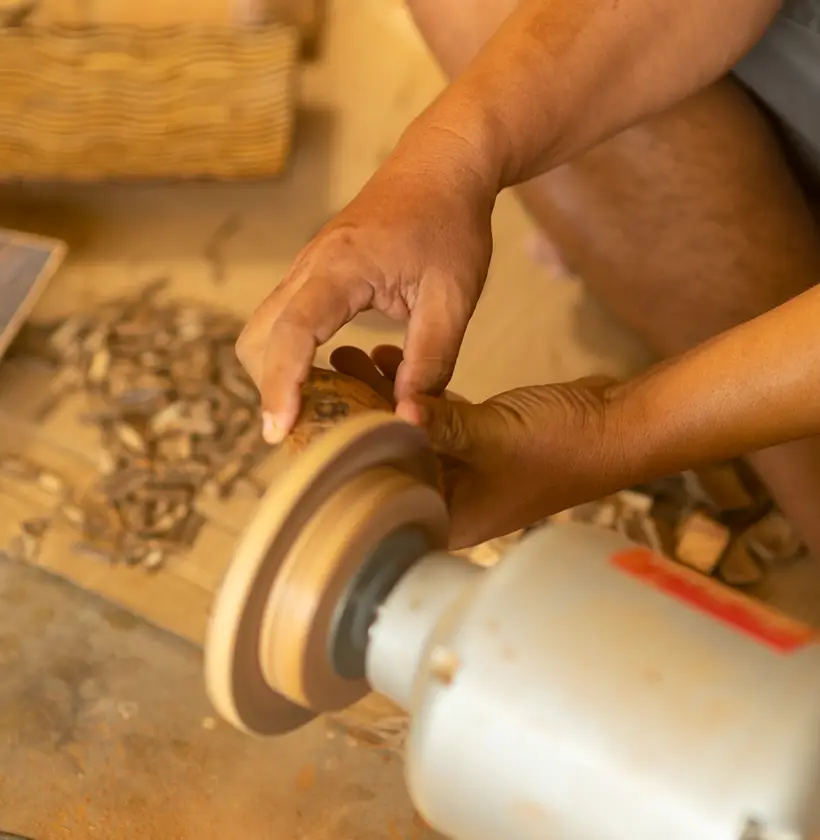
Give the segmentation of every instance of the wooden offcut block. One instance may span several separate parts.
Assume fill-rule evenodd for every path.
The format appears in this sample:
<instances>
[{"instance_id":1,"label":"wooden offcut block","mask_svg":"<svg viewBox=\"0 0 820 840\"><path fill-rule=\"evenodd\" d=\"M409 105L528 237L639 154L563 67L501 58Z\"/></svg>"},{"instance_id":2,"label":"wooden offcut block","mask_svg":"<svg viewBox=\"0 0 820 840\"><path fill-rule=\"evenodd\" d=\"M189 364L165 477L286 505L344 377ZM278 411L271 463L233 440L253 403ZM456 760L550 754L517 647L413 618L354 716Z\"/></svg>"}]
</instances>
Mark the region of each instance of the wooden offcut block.
<instances>
[{"instance_id":1,"label":"wooden offcut block","mask_svg":"<svg viewBox=\"0 0 820 840\"><path fill-rule=\"evenodd\" d=\"M694 512L679 524L675 554L678 560L688 566L705 574L712 574L730 543L731 535L730 530L701 512Z\"/></svg>"}]
</instances>

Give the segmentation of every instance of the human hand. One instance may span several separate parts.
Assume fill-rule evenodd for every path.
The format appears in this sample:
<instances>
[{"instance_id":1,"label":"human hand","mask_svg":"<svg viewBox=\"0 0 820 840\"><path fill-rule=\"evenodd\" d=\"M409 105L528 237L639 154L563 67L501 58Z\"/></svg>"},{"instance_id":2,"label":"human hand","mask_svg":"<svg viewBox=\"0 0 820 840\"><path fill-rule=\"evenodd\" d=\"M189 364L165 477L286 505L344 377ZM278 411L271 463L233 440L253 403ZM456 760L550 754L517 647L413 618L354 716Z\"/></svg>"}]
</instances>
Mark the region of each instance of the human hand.
<instances>
[{"instance_id":1,"label":"human hand","mask_svg":"<svg viewBox=\"0 0 820 840\"><path fill-rule=\"evenodd\" d=\"M237 344L237 355L261 392L266 440L276 444L289 432L299 412L300 385L310 370L315 350L361 310L374 309L396 320L409 320L403 360L396 374L396 392L400 397L440 393L448 383L468 323L486 278L492 247L490 220L496 192L470 162L470 150L446 132L437 144L437 132L427 133L424 143L402 143L351 204L334 219L300 253L286 277L252 315Z\"/></svg>"},{"instance_id":2,"label":"human hand","mask_svg":"<svg viewBox=\"0 0 820 840\"><path fill-rule=\"evenodd\" d=\"M419 396L399 402L397 415L424 429L442 462L446 497L451 519L450 547L457 550L515 531L558 511L600 497L631 483L630 464L620 422L619 407L608 399L612 380L591 377L566 384L518 388L475 405L458 399ZM393 380L402 360L400 348L381 346L369 356L357 348L341 347L330 356L335 369L359 379L390 400L392 396Z\"/></svg>"}]
</instances>

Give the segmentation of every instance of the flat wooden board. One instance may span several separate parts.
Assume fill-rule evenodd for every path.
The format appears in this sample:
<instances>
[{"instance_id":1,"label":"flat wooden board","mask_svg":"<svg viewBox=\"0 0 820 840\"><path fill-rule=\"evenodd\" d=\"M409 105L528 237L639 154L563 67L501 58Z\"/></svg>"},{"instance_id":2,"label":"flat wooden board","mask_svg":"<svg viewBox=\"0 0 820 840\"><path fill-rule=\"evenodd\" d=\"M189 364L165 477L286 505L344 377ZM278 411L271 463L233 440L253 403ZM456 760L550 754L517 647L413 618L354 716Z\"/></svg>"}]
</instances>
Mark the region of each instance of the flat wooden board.
<instances>
[{"instance_id":1,"label":"flat wooden board","mask_svg":"<svg viewBox=\"0 0 820 840\"><path fill-rule=\"evenodd\" d=\"M200 645L203 641L210 603L231 558L236 537L255 509L257 495L240 490L231 500L203 502L201 511L209 518L189 551L169 560L166 566L157 572L111 565L103 560L76 550L81 535L60 515L59 500L28 482L0 475L0 548L8 548L25 520L48 518L51 523L31 564L98 594L154 624ZM75 396L43 420L37 419L42 404L43 384L43 372L15 358L0 365L0 456L13 453L60 476L79 499L99 479L95 434L79 420L84 409L82 396Z\"/></svg>"},{"instance_id":2,"label":"flat wooden board","mask_svg":"<svg viewBox=\"0 0 820 840\"><path fill-rule=\"evenodd\" d=\"M111 564L77 549L82 537L61 515L60 500L37 485L0 473L0 550L10 550L25 520L49 519L50 524L37 554L26 562L98 594L157 626L199 645L203 643L211 601L232 558L236 540L257 509L258 495L249 484L239 484L231 497L221 500L202 496L195 507L207 519L190 550L170 559L163 568L155 572ZM82 395L73 395L41 419L50 374L34 364L18 358L10 358L0 365L0 457L13 454L48 470L63 480L78 500L99 480L99 449L95 431L80 420L87 408ZM505 541L482 546L472 559L485 566L495 562ZM271 475L271 457L253 470L259 478Z\"/></svg>"}]
</instances>

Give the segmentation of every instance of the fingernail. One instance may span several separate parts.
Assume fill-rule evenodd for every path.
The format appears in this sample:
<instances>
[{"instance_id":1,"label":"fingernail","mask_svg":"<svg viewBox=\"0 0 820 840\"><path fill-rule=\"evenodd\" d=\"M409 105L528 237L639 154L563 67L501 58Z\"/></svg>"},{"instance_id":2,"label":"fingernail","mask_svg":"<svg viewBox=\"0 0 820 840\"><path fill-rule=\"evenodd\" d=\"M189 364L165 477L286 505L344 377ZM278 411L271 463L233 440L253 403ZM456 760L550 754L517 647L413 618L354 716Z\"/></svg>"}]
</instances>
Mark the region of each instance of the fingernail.
<instances>
[{"instance_id":1,"label":"fingernail","mask_svg":"<svg viewBox=\"0 0 820 840\"><path fill-rule=\"evenodd\" d=\"M281 443L284 437L282 428L273 415L269 412L263 413L263 430L262 428L263 437L268 444L275 445Z\"/></svg>"}]
</instances>

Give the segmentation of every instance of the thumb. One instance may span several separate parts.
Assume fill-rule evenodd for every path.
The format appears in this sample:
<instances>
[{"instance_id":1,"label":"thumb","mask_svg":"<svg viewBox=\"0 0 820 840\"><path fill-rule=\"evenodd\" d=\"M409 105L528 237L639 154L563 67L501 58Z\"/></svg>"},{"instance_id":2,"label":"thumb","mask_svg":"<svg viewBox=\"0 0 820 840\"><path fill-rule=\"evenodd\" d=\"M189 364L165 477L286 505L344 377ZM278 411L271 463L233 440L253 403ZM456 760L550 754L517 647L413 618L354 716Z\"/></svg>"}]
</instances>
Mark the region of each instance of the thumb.
<instances>
[{"instance_id":1,"label":"thumb","mask_svg":"<svg viewBox=\"0 0 820 840\"><path fill-rule=\"evenodd\" d=\"M462 342L475 304L453 282L432 284L428 283L423 285L409 321L403 349L403 359L396 376L396 397L400 400L410 398L417 394L428 394L437 395L443 392L451 378Z\"/></svg>"},{"instance_id":2,"label":"thumb","mask_svg":"<svg viewBox=\"0 0 820 840\"><path fill-rule=\"evenodd\" d=\"M476 406L466 402L455 402L443 397L416 396L411 399L402 400L397 406L396 415L405 421L424 429L433 448L437 453L457 457L464 456L473 445L473 416Z\"/></svg>"}]
</instances>

